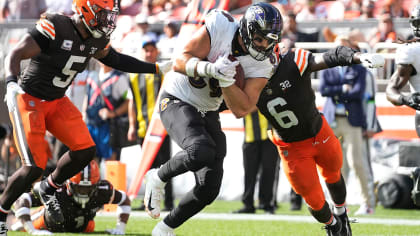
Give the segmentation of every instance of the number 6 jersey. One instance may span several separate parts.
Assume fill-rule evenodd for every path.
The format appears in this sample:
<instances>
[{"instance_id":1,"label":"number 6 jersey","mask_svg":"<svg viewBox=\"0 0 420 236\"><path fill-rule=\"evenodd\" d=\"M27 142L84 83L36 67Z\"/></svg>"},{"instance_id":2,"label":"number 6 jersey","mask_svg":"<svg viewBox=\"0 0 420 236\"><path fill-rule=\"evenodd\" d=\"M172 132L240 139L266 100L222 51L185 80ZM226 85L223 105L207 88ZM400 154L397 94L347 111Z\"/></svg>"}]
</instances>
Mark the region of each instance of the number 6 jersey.
<instances>
[{"instance_id":1,"label":"number 6 jersey","mask_svg":"<svg viewBox=\"0 0 420 236\"><path fill-rule=\"evenodd\" d=\"M312 55L310 52L302 49L291 49L283 55L277 55L279 63L275 73L271 78L266 86L261 93L258 101L257 106L260 111L269 121L284 142L292 142L304 140L315 136L320 130L322 123L322 119L320 114L315 105L315 95L311 85L310 72L306 70Z\"/></svg>"},{"instance_id":2,"label":"number 6 jersey","mask_svg":"<svg viewBox=\"0 0 420 236\"><path fill-rule=\"evenodd\" d=\"M22 77L22 87L25 92L33 96L49 101L63 97L67 88L71 83L75 75L85 69L90 59L96 52L105 48L108 43L109 39L104 37L98 39L91 37L85 40L81 38L71 18L58 14L44 14L37 23L35 28L28 33L32 36L41 48L41 53L32 58Z\"/></svg>"}]
</instances>

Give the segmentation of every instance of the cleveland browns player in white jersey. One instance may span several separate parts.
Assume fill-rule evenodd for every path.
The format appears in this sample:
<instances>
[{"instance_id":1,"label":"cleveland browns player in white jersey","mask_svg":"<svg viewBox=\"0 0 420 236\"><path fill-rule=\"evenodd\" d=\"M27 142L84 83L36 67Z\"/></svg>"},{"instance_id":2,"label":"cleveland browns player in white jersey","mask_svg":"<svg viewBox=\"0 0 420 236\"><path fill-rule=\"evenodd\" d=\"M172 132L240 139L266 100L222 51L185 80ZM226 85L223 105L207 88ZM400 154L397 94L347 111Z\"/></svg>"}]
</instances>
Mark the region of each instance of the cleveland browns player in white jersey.
<instances>
[{"instance_id":1,"label":"cleveland browns player in white jersey","mask_svg":"<svg viewBox=\"0 0 420 236\"><path fill-rule=\"evenodd\" d=\"M395 62L397 66L396 70L391 77L390 81L387 86L386 92L387 98L390 102L397 106L405 105L416 110L415 121L415 128L418 136L420 137L420 4L417 4L412 11L409 18L409 22L414 36L412 40L405 42L397 48ZM414 182L414 187L411 196L415 204L420 206L420 168L418 167L413 170L412 175ZM408 82L412 93L408 94L403 94L401 90L407 85Z\"/></svg>"},{"instance_id":2,"label":"cleveland browns player in white jersey","mask_svg":"<svg viewBox=\"0 0 420 236\"><path fill-rule=\"evenodd\" d=\"M271 77L274 67L268 57L279 40L282 27L282 20L279 11L271 5L266 3L258 3L248 8L245 15L258 15L263 25L251 33L249 30L252 26L242 19L240 24L227 12L219 10L213 10L205 18L205 23L185 46L182 53L174 60L174 71L169 72L166 76L160 101L160 116L169 136L183 149L158 169L151 169L146 175L145 205L150 217L157 218L160 214L160 202L164 185L169 179L189 171L194 173L196 180L194 188L183 197L177 207L172 210L152 231L152 235L174 235L174 230L209 204L213 202L219 193L223 174L223 161L226 154L226 137L222 131L219 116L219 108L223 100L221 88L233 85L236 65L240 62L249 83L258 86L260 80L266 81ZM255 90L245 88L244 94L257 100L258 95ZM234 55L238 60L233 62L228 59L228 55Z\"/></svg>"},{"instance_id":3,"label":"cleveland browns player in white jersey","mask_svg":"<svg viewBox=\"0 0 420 236\"><path fill-rule=\"evenodd\" d=\"M315 95L312 89L310 76L312 72L335 66L356 64L363 63L370 67L376 67L383 66L384 60L382 56L374 54L362 54L346 47L338 47L320 55L314 56L311 52L301 49L281 49L279 44L274 51L275 58L277 62L275 74L267 81L261 80L261 85L253 88L258 92L258 97L251 101L246 94L235 85L222 88L224 98L229 108L238 118L258 108L273 126L273 132L270 132L271 140L277 145L282 161L282 165L286 175L294 190L301 195L309 206L309 210L315 219L324 224L328 235L351 235L351 230L345 208L346 188L340 171L342 164L342 152L340 143L324 118L317 109L315 103ZM326 183L335 206L333 214L325 198L318 175L317 168ZM246 79L245 89L251 86Z\"/></svg>"},{"instance_id":4,"label":"cleveland browns player in white jersey","mask_svg":"<svg viewBox=\"0 0 420 236\"><path fill-rule=\"evenodd\" d=\"M7 89L6 96L7 105L14 130L15 141L23 164L21 168L14 173L0 198L0 235L4 236L8 233L5 223L6 217L13 202L39 178L46 166L47 160L47 155L42 148L46 142L44 137L47 130L71 149L58 160L57 167L47 179L33 188L46 208L46 212L63 224L64 218L60 209L56 207L57 203L54 193L66 180L77 173L89 163L95 155L95 145L83 120L80 112L64 94L76 74L84 70L90 58L94 57L104 64L119 70L134 73L155 73L159 71L157 64L146 63L119 53L109 46L109 38L116 25L116 18L119 12L116 0L74 0L73 7L75 14L71 17L58 14L48 14L42 15L35 28L31 29L11 51L5 59L5 69ZM20 61L31 58L29 65L20 77Z\"/></svg>"}]
</instances>

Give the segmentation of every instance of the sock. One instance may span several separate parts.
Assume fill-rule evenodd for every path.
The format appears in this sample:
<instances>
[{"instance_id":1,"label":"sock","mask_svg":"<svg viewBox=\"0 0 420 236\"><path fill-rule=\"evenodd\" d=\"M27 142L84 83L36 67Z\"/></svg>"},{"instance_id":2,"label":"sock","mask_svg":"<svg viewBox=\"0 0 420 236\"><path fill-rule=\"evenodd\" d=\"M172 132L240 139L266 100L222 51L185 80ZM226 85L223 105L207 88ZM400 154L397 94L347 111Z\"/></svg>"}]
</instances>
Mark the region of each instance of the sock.
<instances>
[{"instance_id":1,"label":"sock","mask_svg":"<svg viewBox=\"0 0 420 236\"><path fill-rule=\"evenodd\" d=\"M335 217L333 217L332 221L329 225L333 226L334 225L338 222L337 221Z\"/></svg>"},{"instance_id":2,"label":"sock","mask_svg":"<svg viewBox=\"0 0 420 236\"><path fill-rule=\"evenodd\" d=\"M11 210L6 210L2 207L0 205L0 221L6 222L7 216L10 211Z\"/></svg>"},{"instance_id":3,"label":"sock","mask_svg":"<svg viewBox=\"0 0 420 236\"><path fill-rule=\"evenodd\" d=\"M46 194L50 195L54 194L54 193L56 190L57 189L61 187L62 186L55 183L54 183L51 177L51 175L49 175L46 181L41 181L40 187Z\"/></svg>"},{"instance_id":4,"label":"sock","mask_svg":"<svg viewBox=\"0 0 420 236\"><path fill-rule=\"evenodd\" d=\"M340 205L335 205L334 209L334 213L337 215L341 215L345 213L346 212L346 208L344 204Z\"/></svg>"}]
</instances>

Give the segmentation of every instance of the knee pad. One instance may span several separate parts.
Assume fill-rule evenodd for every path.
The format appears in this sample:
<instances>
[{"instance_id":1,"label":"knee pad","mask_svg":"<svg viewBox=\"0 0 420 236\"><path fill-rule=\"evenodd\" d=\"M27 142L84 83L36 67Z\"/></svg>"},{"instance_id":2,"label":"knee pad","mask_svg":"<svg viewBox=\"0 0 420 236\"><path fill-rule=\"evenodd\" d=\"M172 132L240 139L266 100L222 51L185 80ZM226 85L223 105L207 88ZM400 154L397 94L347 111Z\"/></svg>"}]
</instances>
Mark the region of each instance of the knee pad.
<instances>
[{"instance_id":1,"label":"knee pad","mask_svg":"<svg viewBox=\"0 0 420 236\"><path fill-rule=\"evenodd\" d=\"M215 147L212 145L205 143L195 143L197 144L193 144L186 149L187 153L188 153L188 157L185 162L186 166L192 171L196 171L206 166L213 164L216 158L216 154Z\"/></svg>"}]
</instances>

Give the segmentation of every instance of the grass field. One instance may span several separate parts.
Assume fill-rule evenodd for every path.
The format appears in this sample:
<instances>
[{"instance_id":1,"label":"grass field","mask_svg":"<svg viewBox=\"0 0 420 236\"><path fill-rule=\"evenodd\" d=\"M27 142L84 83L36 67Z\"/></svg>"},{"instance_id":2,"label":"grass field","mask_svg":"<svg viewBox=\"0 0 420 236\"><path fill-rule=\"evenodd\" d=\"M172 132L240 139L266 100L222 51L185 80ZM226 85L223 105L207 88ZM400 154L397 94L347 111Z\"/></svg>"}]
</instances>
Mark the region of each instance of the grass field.
<instances>
[{"instance_id":1,"label":"grass field","mask_svg":"<svg viewBox=\"0 0 420 236\"><path fill-rule=\"evenodd\" d=\"M290 212L288 203L281 204L272 220L261 211L257 211L257 216L251 215L232 215L235 217L240 216L241 220L229 218L232 216L224 213L229 213L241 207L241 203L237 201L217 201L204 209L202 216L189 220L174 232L179 236L262 236L266 235L275 236L286 236L305 235L312 236L325 235L322 225L313 220L305 207L300 211ZM396 210L388 209L378 206L374 215L369 216L357 217L359 223L352 223L353 235L420 235L420 210ZM159 220L155 220L146 217L138 212L134 212L135 216L131 217L127 226L126 235L135 235L142 236L150 234L154 226ZM110 228L115 226L116 218L108 216L98 216L95 218L96 224L95 233L91 234L77 234L80 235L105 235L105 229ZM350 218L356 218L351 214L357 210L357 206L349 206ZM26 233L16 232L8 232L9 236L27 235ZM207 215L213 216L210 219L202 219ZM53 234L56 235L75 235L73 234ZM136 206L140 204L136 202L132 205ZM247 220L252 217L257 219L252 220ZM217 219L219 215L216 214L220 214L221 219ZM278 219L281 215L282 219Z\"/></svg>"}]
</instances>

